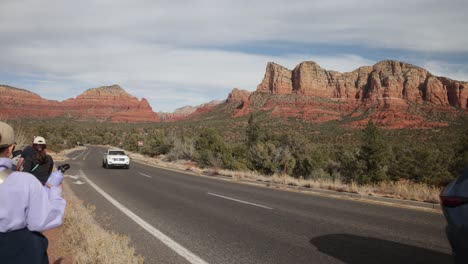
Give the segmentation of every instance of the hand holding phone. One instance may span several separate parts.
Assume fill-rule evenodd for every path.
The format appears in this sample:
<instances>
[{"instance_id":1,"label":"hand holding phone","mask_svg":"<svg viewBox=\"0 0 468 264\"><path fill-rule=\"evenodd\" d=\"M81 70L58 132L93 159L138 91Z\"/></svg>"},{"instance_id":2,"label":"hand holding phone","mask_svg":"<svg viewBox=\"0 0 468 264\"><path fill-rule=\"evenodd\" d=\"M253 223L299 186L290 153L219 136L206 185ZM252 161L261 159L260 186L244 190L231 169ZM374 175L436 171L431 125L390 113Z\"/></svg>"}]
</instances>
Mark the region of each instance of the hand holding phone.
<instances>
[{"instance_id":1,"label":"hand holding phone","mask_svg":"<svg viewBox=\"0 0 468 264\"><path fill-rule=\"evenodd\" d=\"M59 170L52 172L52 173L47 181L46 185L49 185L57 187L58 186L62 183L64 176L64 172L70 168L70 165L68 164L64 164L56 168Z\"/></svg>"}]
</instances>

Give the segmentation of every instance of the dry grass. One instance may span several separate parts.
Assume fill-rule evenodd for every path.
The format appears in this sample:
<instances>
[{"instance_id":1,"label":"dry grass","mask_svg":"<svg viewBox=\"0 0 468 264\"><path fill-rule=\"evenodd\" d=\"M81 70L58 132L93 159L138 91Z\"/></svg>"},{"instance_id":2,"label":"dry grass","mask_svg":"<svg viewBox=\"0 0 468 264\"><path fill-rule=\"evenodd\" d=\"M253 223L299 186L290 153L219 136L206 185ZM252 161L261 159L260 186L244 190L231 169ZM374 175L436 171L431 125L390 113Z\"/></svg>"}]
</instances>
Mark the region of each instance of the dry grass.
<instances>
[{"instance_id":1,"label":"dry grass","mask_svg":"<svg viewBox=\"0 0 468 264\"><path fill-rule=\"evenodd\" d=\"M338 179L335 180L327 178L309 179L295 178L285 174L276 174L272 176L262 175L256 172L250 171L235 171L215 169L202 169L196 166L193 162L185 161L168 162L163 160L163 158L152 158L136 153L129 152L134 159L148 164L177 169L191 171L198 175L204 174L211 175L220 175L232 177L234 179L243 179L294 186L310 188L316 188L342 192L355 193L363 195L386 197L425 202L435 203L439 203L439 195L442 189L432 186L413 182L405 180L394 182L384 182L379 184L369 185L359 185L355 183L345 183Z\"/></svg>"},{"instance_id":2,"label":"dry grass","mask_svg":"<svg viewBox=\"0 0 468 264\"><path fill-rule=\"evenodd\" d=\"M120 263L124 264L140 263L144 262L143 258L135 254L135 249L128 245L130 241L128 237L104 230L95 221L93 217L94 213L94 208L89 206L84 206L81 200L76 197L68 186L64 186L64 191L67 202L67 206L64 218L64 222L61 228L63 235L57 243L62 243L63 247L73 259L73 263L78 263L82 264L86 263L98 263L109 264Z\"/></svg>"},{"instance_id":3,"label":"dry grass","mask_svg":"<svg viewBox=\"0 0 468 264\"><path fill-rule=\"evenodd\" d=\"M380 184L376 186L374 192L381 194L385 196L393 197L403 199L419 201L434 203L439 203L439 195L441 191L441 188L431 186L424 184L414 183L410 181L406 180L402 180L397 182L385 182Z\"/></svg>"},{"instance_id":4,"label":"dry grass","mask_svg":"<svg viewBox=\"0 0 468 264\"><path fill-rule=\"evenodd\" d=\"M22 149L23 147L32 143L32 138L29 138L26 133L25 129L21 126L15 126L14 128L15 136L15 140L16 144L18 147L18 149Z\"/></svg>"},{"instance_id":5,"label":"dry grass","mask_svg":"<svg viewBox=\"0 0 468 264\"><path fill-rule=\"evenodd\" d=\"M355 183L344 183L340 180L324 179L307 180L300 178L294 178L285 174L276 174L272 176L266 176L250 171L243 172L224 170L220 170L217 174L229 176L234 178L245 179L288 185L293 186L331 190L341 192L356 193L364 195L387 197L433 203L439 203L439 196L441 189L436 187L404 180L395 182L383 182L379 184L369 185L359 185Z\"/></svg>"}]
</instances>

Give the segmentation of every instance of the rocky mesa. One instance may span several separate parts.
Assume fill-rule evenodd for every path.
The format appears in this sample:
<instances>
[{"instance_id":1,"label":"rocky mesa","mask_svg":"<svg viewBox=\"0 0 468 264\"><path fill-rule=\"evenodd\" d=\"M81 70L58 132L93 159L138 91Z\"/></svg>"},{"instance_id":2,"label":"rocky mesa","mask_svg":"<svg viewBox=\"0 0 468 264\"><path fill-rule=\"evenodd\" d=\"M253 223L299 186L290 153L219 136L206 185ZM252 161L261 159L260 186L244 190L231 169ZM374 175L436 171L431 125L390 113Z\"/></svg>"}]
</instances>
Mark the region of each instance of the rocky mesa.
<instances>
[{"instance_id":1,"label":"rocky mesa","mask_svg":"<svg viewBox=\"0 0 468 264\"><path fill-rule=\"evenodd\" d=\"M80 120L91 120L135 123L136 122L155 122L160 121L158 114L154 112L146 99L138 100L138 98L129 94L118 85L104 86L87 90L79 96L60 102L45 99L36 94L26 90L2 85L0 88L0 99L2 101L0 118L5 119L30 118L51 118L63 116L76 118Z\"/></svg>"},{"instance_id":2,"label":"rocky mesa","mask_svg":"<svg viewBox=\"0 0 468 264\"><path fill-rule=\"evenodd\" d=\"M278 116L296 117L315 122L324 122L334 120L357 119L349 125L360 125L372 118L379 123L393 128L435 126L447 125L443 122L427 122L423 115L429 111L465 112L468 107L468 83L435 76L425 69L403 62L387 60L379 62L372 66L361 67L351 72L343 73L323 69L316 63L312 61L302 62L292 70L271 62L267 64L266 71L263 79L249 99L242 102L234 116L243 115L256 110L267 110Z\"/></svg>"},{"instance_id":3,"label":"rocky mesa","mask_svg":"<svg viewBox=\"0 0 468 264\"><path fill-rule=\"evenodd\" d=\"M298 94L335 99L342 99L358 102L384 102L397 99L419 103L426 102L441 106L452 106L458 108L466 109L468 105L468 83L435 76L424 69L407 63L396 61L382 61L372 66L365 66L348 73L342 73L334 71L328 71L322 68L316 63L312 61L307 61L301 63L291 71L276 63L268 63L264 78L257 88L257 92L264 92L274 94Z\"/></svg>"},{"instance_id":4,"label":"rocky mesa","mask_svg":"<svg viewBox=\"0 0 468 264\"><path fill-rule=\"evenodd\" d=\"M58 101L49 100L45 99L38 95L27 90L4 85L0 85L0 98L1 102L0 109L0 119L14 119L26 117L31 118L51 118L63 115L63 109Z\"/></svg>"}]
</instances>

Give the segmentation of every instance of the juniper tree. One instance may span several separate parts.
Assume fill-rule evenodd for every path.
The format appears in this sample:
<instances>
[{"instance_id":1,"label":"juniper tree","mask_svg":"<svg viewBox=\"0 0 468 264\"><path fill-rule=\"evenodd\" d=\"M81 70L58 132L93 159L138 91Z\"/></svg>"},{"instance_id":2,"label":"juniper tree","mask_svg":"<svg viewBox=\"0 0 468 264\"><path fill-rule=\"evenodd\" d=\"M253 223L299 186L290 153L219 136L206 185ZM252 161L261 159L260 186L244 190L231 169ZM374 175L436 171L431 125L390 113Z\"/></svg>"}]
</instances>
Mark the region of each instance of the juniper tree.
<instances>
[{"instance_id":1,"label":"juniper tree","mask_svg":"<svg viewBox=\"0 0 468 264\"><path fill-rule=\"evenodd\" d=\"M388 165L390 153L389 148L380 130L371 120L363 131L363 143L358 154L358 159L363 165L363 169L362 174L358 175L357 181L362 184L373 183L377 183L387 179L386 173L388 169Z\"/></svg>"},{"instance_id":2,"label":"juniper tree","mask_svg":"<svg viewBox=\"0 0 468 264\"><path fill-rule=\"evenodd\" d=\"M248 121L248 126L246 131L247 137L247 145L250 147L254 145L254 143L258 141L260 137L260 126L255 122L253 114L250 114Z\"/></svg>"},{"instance_id":3,"label":"juniper tree","mask_svg":"<svg viewBox=\"0 0 468 264\"><path fill-rule=\"evenodd\" d=\"M455 156L451 168L452 166L452 172L456 175L460 174L465 168L468 168L468 129L466 130L465 130L463 134L455 148Z\"/></svg>"}]
</instances>

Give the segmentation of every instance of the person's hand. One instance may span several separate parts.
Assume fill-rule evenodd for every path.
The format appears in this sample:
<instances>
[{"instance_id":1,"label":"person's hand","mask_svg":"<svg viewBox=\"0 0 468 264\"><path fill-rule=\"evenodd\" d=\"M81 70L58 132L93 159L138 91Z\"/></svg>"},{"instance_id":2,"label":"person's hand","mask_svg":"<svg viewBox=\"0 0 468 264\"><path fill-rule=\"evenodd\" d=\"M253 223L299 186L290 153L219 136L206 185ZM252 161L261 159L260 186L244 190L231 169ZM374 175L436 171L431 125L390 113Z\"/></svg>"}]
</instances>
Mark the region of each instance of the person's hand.
<instances>
[{"instance_id":1,"label":"person's hand","mask_svg":"<svg viewBox=\"0 0 468 264\"><path fill-rule=\"evenodd\" d=\"M46 183L45 186L49 188L56 187L60 188L61 190L62 188L62 184L61 184L57 186L53 186L52 184L48 183Z\"/></svg>"},{"instance_id":2,"label":"person's hand","mask_svg":"<svg viewBox=\"0 0 468 264\"><path fill-rule=\"evenodd\" d=\"M63 181L64 175L61 171L54 171L50 176L46 184L50 184L52 186L57 186L61 185L62 181Z\"/></svg>"}]
</instances>

